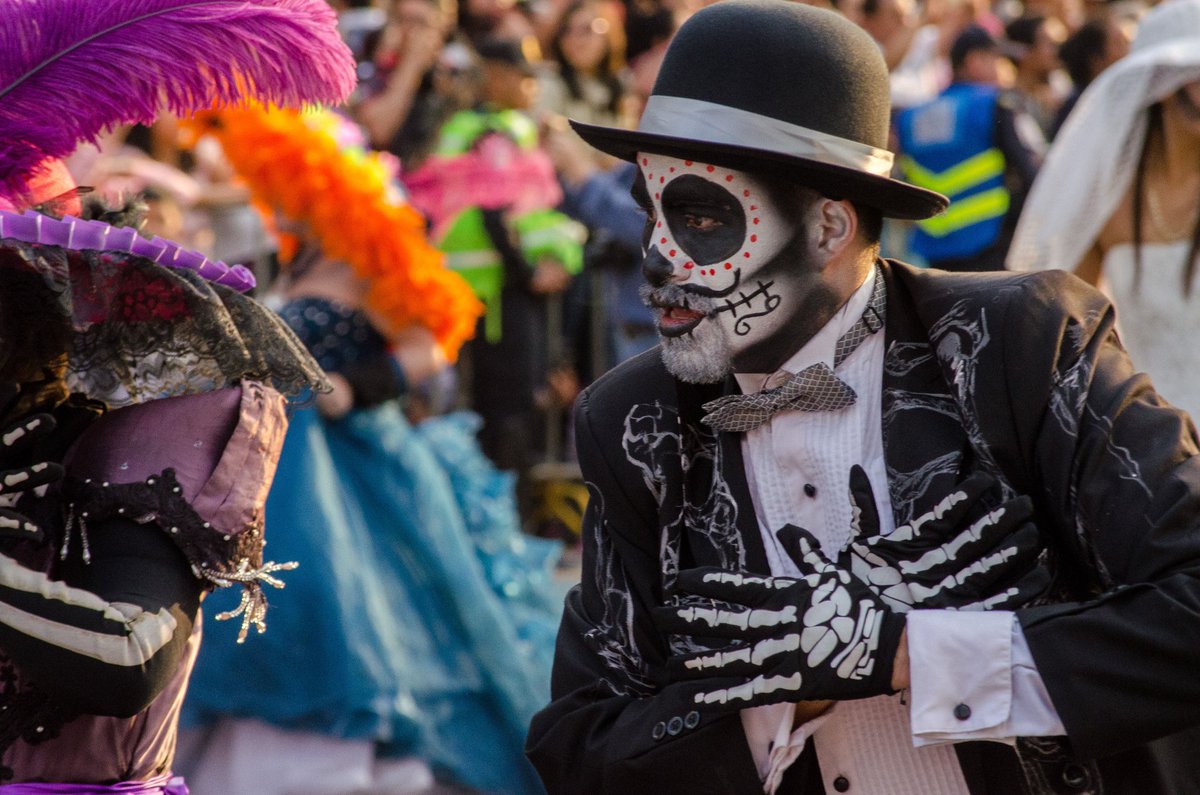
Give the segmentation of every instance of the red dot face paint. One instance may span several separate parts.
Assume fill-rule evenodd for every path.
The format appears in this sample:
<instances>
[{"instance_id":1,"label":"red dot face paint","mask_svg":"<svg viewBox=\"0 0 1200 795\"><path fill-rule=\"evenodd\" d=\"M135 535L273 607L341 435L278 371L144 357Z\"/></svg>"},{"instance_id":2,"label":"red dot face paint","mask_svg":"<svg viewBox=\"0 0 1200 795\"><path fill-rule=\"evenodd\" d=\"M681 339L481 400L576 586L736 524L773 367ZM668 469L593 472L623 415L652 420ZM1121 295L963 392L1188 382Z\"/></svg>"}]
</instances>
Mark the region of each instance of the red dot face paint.
<instances>
[{"instance_id":1,"label":"red dot face paint","mask_svg":"<svg viewBox=\"0 0 1200 795\"><path fill-rule=\"evenodd\" d=\"M787 247L796 237L797 220L778 211L764 182L750 174L712 164L638 152L639 161L645 164L641 174L655 176L654 188L640 194L652 218L647 245L660 260L651 286L679 288L656 292L664 302L659 327L663 337L664 359L671 350L682 372L689 372L687 360L755 362L774 356L779 346L789 344L785 330L796 315L807 286L798 274L804 272L803 262L793 263ZM689 318L686 331L681 330L680 317ZM671 265L664 274L662 260ZM682 295L692 304L684 308Z\"/></svg>"},{"instance_id":2,"label":"red dot face paint","mask_svg":"<svg viewBox=\"0 0 1200 795\"><path fill-rule=\"evenodd\" d=\"M758 202L751 204L751 197L763 195L765 188L756 178L746 173L699 162L643 153L638 158L644 165L643 174L654 179L658 192L653 194L654 248L673 265L677 279L684 283L691 282L715 291L728 289L750 278L760 264L771 260L793 233L794 223L776 215L770 204L761 211Z\"/></svg>"}]
</instances>

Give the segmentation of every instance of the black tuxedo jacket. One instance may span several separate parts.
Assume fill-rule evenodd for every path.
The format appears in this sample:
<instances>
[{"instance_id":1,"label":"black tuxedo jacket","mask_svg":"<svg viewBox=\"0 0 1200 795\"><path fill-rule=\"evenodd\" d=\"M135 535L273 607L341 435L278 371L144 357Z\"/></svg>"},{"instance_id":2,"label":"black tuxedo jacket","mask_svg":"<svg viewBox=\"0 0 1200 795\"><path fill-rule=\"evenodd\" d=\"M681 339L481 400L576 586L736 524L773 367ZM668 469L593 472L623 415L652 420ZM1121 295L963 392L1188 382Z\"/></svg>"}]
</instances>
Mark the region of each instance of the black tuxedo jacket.
<instances>
[{"instance_id":1,"label":"black tuxedo jacket","mask_svg":"<svg viewBox=\"0 0 1200 795\"><path fill-rule=\"evenodd\" d=\"M1054 585L1049 594L1017 615L1068 738L1022 738L1016 752L1001 743L963 743L956 746L971 793L1105 792L1144 795L1200 792L1200 668L1200 463L1196 433L1185 414L1165 404L1129 362L1114 331L1112 306L1099 293L1067 273L953 274L887 262L886 350L881 419L891 500L898 525L929 509L971 471L983 469L1000 479L1006 494L1031 496ZM581 395L576 414L578 455L591 496L584 522L583 581L569 594L558 640L550 703L532 722L526 750L551 793L758 793L762 791L737 714L702 715L676 684L665 683L664 660L688 641L660 634L650 618L679 569L707 564L766 573L768 568L745 477L738 433L715 434L699 422L701 404L737 385L692 386L674 380L652 350L612 371ZM785 792L820 794L819 762L810 748L785 777Z\"/></svg>"}]
</instances>

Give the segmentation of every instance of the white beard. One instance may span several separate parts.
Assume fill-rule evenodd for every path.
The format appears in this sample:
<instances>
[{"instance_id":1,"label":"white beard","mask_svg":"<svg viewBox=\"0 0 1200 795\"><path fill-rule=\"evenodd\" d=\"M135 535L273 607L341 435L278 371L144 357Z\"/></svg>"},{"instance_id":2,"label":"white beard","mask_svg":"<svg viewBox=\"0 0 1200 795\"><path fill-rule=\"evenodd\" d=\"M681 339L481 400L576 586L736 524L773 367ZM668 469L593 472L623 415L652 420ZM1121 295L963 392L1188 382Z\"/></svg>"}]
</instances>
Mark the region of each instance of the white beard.
<instances>
[{"instance_id":1,"label":"white beard","mask_svg":"<svg viewBox=\"0 0 1200 795\"><path fill-rule=\"evenodd\" d=\"M704 320L691 332L678 337L667 337L660 335L663 362L667 370L675 377L687 383L701 384L722 382L731 372L733 351L728 338L728 332L721 323L710 316Z\"/></svg>"}]
</instances>

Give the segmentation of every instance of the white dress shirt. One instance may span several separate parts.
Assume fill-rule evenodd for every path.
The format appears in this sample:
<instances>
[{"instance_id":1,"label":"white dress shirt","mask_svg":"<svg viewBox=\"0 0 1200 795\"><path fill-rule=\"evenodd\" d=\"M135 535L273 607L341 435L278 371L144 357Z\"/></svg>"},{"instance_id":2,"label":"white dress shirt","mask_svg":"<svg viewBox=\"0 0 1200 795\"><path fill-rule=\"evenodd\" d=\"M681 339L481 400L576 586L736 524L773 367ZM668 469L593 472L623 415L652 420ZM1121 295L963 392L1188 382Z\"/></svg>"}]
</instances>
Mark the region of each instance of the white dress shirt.
<instances>
[{"instance_id":1,"label":"white dress shirt","mask_svg":"<svg viewBox=\"0 0 1200 795\"><path fill-rule=\"evenodd\" d=\"M995 740L1009 742L1015 737L1065 733L1046 692L1012 612L969 613L935 610L910 611L907 623L911 676L911 708L899 695L841 702L818 718L793 729L795 709L791 703L742 710L743 726L766 793L774 793L785 771L799 755L810 736L815 743L827 792L843 791L845 783L860 795L959 795L968 792L951 743L960 740ZM775 537L775 531L788 522L811 531L831 560L850 541L851 511L848 481L851 465L861 464L870 479L884 535L895 529L887 483L881 424L884 331L868 337L836 372L859 396L854 405L835 412L784 411L743 437L742 446L749 487L772 575L795 576L799 573ZM874 278L868 278L826 326L786 362L782 372L796 372L820 361L832 366L836 342L861 316L870 299ZM751 393L772 385L783 376L776 374L736 374L742 392Z\"/></svg>"}]
</instances>

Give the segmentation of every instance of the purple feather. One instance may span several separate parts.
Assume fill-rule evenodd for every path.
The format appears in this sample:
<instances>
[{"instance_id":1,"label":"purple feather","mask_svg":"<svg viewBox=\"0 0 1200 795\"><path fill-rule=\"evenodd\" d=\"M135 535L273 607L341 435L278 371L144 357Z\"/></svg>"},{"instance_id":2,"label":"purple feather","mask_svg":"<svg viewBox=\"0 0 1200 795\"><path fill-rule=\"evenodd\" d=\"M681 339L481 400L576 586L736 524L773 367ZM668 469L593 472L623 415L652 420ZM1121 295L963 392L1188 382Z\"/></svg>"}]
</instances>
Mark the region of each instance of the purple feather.
<instances>
[{"instance_id":1,"label":"purple feather","mask_svg":"<svg viewBox=\"0 0 1200 795\"><path fill-rule=\"evenodd\" d=\"M0 196L18 196L42 159L66 157L82 141L94 141L101 132L124 123L151 123L163 107L180 116L217 105L252 99L271 104L338 103L355 87L355 61L336 31L336 15L323 0L4 0L3 22L0 26Z\"/></svg>"}]
</instances>

